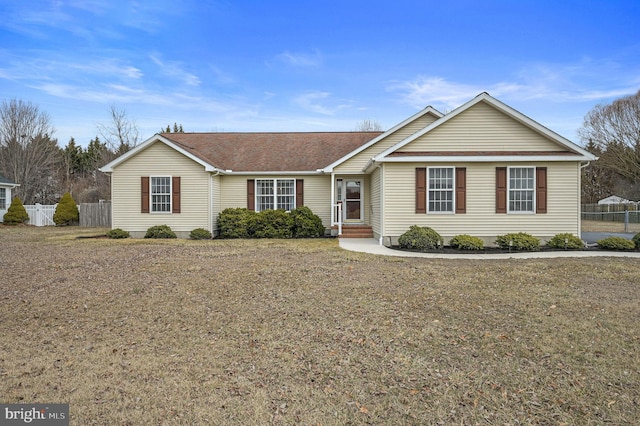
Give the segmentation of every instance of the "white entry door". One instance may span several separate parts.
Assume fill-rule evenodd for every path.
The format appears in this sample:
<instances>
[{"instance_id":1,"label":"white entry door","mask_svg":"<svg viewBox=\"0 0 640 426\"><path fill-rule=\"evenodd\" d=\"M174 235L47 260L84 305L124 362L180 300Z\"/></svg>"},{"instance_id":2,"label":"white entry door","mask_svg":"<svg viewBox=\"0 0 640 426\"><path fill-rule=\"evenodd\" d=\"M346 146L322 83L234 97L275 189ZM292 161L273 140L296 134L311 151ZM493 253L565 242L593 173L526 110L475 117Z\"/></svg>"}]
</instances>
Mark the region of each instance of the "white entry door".
<instances>
[{"instance_id":1,"label":"white entry door","mask_svg":"<svg viewBox=\"0 0 640 426\"><path fill-rule=\"evenodd\" d=\"M344 223L358 223L363 222L363 187L361 179L337 179L336 183L337 189L337 201L342 204L342 219Z\"/></svg>"}]
</instances>

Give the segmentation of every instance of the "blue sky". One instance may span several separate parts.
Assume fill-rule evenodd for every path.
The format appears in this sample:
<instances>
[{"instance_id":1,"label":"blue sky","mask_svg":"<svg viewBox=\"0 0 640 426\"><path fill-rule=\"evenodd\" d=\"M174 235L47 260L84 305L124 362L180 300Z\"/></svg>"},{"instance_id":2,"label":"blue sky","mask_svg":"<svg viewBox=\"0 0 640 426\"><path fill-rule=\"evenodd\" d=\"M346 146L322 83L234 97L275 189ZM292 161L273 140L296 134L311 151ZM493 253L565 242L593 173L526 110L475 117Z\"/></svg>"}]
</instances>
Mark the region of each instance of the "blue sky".
<instances>
[{"instance_id":1,"label":"blue sky","mask_svg":"<svg viewBox=\"0 0 640 426\"><path fill-rule=\"evenodd\" d=\"M185 0L119 1L115 0L29 1L0 0L0 101L16 98L34 103L50 116L60 145L65 145L72 136L83 146L98 133L97 123L109 123L109 106L124 110L137 122L142 138L150 137L168 124L181 123L186 131L315 131L354 130L359 121L370 118L389 128L430 104L445 113L484 91L571 140L579 143L576 133L588 111L596 105L640 90L640 1L602 1L439 1L242 1Z\"/></svg>"}]
</instances>

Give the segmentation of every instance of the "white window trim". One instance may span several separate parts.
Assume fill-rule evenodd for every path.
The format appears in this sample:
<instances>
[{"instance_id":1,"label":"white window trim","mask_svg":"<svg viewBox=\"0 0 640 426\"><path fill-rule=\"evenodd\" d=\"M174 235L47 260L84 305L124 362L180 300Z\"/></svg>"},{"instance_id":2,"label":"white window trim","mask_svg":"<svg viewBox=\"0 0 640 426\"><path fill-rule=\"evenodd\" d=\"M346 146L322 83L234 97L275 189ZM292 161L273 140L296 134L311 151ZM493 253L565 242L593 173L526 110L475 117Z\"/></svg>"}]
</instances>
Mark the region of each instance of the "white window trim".
<instances>
[{"instance_id":1,"label":"white window trim","mask_svg":"<svg viewBox=\"0 0 640 426\"><path fill-rule=\"evenodd\" d=\"M507 205L507 214L522 215L532 215L536 214L536 166L508 166L506 180L507 178L507 197L506 201ZM532 203L532 211L511 211L511 191L512 191L510 178L512 169L533 169L533 188L530 190L533 192Z\"/></svg>"},{"instance_id":2,"label":"white window trim","mask_svg":"<svg viewBox=\"0 0 640 426\"><path fill-rule=\"evenodd\" d=\"M258 181L273 181L273 202L274 210L278 210L278 205L277 201L278 195L278 181L293 181L293 199L292 208L295 208L297 204L296 193L297 195L297 180L294 178L257 178L254 182L254 201L255 211L259 212L263 210L259 210L260 205L258 199L259 196L262 197L264 196L258 194ZM292 210L285 210L286 212L290 212Z\"/></svg>"},{"instance_id":3,"label":"white window trim","mask_svg":"<svg viewBox=\"0 0 640 426\"><path fill-rule=\"evenodd\" d=\"M426 198L427 214L436 215L442 214L443 215L450 215L455 214L456 210L456 204L455 206L456 196L455 192L456 188L456 176L455 167L451 166L445 166L443 167L427 167L426 180L426 186L427 196ZM430 210L430 199L429 178L431 169L452 169L452 186L451 190L452 196L452 211L434 211ZM437 190L440 191L446 191L444 190Z\"/></svg>"},{"instance_id":4,"label":"white window trim","mask_svg":"<svg viewBox=\"0 0 640 426\"><path fill-rule=\"evenodd\" d=\"M167 214L172 214L173 210L173 176L169 175L154 175L149 177L149 213L162 215ZM154 211L153 195L153 178L169 178L169 211Z\"/></svg>"},{"instance_id":5,"label":"white window trim","mask_svg":"<svg viewBox=\"0 0 640 426\"><path fill-rule=\"evenodd\" d=\"M4 194L0 199L4 201L3 205L0 204L0 210L4 210L3 211L8 209L7 196L7 189L3 187L4 188L0 188L0 192L4 191Z\"/></svg>"}]
</instances>

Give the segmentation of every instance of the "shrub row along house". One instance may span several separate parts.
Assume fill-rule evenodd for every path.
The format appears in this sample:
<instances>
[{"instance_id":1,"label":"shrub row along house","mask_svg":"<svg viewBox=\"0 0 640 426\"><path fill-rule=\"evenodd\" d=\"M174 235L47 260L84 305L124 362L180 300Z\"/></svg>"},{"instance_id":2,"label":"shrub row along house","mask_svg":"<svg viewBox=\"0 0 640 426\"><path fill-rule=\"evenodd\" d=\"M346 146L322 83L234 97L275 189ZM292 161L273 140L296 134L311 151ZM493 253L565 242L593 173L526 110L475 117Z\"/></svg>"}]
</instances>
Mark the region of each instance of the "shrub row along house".
<instances>
[{"instance_id":1,"label":"shrub row along house","mask_svg":"<svg viewBox=\"0 0 640 426\"><path fill-rule=\"evenodd\" d=\"M321 218L325 227L335 235L340 227L347 237L349 229L367 232L382 244L391 246L411 225L430 226L446 239L459 234L475 235L492 245L497 235L514 232L526 232L545 240L560 232L580 236L580 180L581 167L597 157L487 94L483 93L446 115L429 106L385 132L229 133L159 133L100 169L111 175L112 205L112 225L139 237L152 225L167 224L180 235L186 236L191 229L204 228L215 232L217 215L225 208L245 207L257 211L268 209L291 209L304 204Z\"/></svg>"}]
</instances>

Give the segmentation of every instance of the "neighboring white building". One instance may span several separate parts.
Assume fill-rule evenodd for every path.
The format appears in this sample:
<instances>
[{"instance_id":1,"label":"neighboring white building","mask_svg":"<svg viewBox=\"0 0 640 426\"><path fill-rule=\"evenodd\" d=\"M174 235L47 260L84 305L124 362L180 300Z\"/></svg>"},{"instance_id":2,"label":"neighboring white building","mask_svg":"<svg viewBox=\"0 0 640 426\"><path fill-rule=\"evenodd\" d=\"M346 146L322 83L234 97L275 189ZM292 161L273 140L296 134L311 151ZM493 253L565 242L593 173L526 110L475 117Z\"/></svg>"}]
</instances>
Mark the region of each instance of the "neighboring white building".
<instances>
[{"instance_id":1,"label":"neighboring white building","mask_svg":"<svg viewBox=\"0 0 640 426\"><path fill-rule=\"evenodd\" d=\"M635 204L635 202L623 198L615 195L611 195L611 196L605 198L598 201L599 206L600 205L617 204Z\"/></svg>"},{"instance_id":2,"label":"neighboring white building","mask_svg":"<svg viewBox=\"0 0 640 426\"><path fill-rule=\"evenodd\" d=\"M11 203L12 198L11 193L12 189L20 185L15 183L0 175L0 222L3 222L3 216L7 211Z\"/></svg>"}]
</instances>

